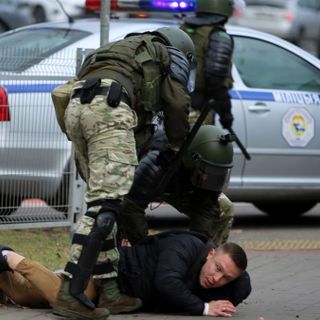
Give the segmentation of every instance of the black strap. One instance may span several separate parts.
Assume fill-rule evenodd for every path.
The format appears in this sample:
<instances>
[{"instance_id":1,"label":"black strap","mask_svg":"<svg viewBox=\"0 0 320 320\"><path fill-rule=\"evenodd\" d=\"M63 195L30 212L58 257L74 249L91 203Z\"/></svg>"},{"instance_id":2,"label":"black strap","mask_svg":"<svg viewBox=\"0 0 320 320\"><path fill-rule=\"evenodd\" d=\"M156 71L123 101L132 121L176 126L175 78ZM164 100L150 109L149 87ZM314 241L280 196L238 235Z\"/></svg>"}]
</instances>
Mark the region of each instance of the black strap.
<instances>
[{"instance_id":1,"label":"black strap","mask_svg":"<svg viewBox=\"0 0 320 320\"><path fill-rule=\"evenodd\" d=\"M95 95L102 95L107 96L109 91L110 87L100 87L95 89ZM128 95L123 91L122 90L121 97L121 101L125 103L130 106L130 100ZM76 98L80 98L81 94L82 94L83 88L79 88L75 90L72 96L72 99Z\"/></svg>"},{"instance_id":2,"label":"black strap","mask_svg":"<svg viewBox=\"0 0 320 320\"><path fill-rule=\"evenodd\" d=\"M78 244L83 246L87 246L89 239L88 235L86 235L75 233L73 236L72 240L72 244ZM115 248L115 243L114 239L109 239L111 240L105 240L102 249L102 251L106 251L111 250Z\"/></svg>"},{"instance_id":3,"label":"black strap","mask_svg":"<svg viewBox=\"0 0 320 320\"><path fill-rule=\"evenodd\" d=\"M104 263L97 265L95 265L92 274L95 275L100 275L113 272L116 271L112 263L108 262L109 263ZM68 262L65 268L65 271L73 275L79 273L79 268L77 264L70 262Z\"/></svg>"}]
</instances>

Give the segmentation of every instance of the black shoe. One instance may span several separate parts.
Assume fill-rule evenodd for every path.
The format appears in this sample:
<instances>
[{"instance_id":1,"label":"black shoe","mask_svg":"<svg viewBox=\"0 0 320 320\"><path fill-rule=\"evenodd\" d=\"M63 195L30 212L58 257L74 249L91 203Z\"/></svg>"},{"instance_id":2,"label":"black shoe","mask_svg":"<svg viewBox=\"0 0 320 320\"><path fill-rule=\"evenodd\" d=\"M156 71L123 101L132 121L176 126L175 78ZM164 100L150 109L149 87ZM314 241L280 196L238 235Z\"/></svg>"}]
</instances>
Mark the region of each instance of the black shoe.
<instances>
[{"instance_id":1,"label":"black shoe","mask_svg":"<svg viewBox=\"0 0 320 320\"><path fill-rule=\"evenodd\" d=\"M12 251L14 251L9 247L0 245L0 273L6 271L12 271L12 270L9 266L7 262L6 256L3 256L2 253L3 250Z\"/></svg>"}]
</instances>

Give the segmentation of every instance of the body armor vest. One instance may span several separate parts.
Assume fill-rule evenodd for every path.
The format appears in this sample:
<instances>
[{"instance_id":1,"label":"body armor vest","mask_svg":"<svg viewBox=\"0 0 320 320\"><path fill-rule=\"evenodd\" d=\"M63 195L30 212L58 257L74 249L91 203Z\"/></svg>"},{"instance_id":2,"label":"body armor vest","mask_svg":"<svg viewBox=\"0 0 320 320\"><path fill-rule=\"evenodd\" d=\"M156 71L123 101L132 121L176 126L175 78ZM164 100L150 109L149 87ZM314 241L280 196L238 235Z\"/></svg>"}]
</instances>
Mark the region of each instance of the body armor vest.
<instances>
[{"instance_id":1,"label":"body armor vest","mask_svg":"<svg viewBox=\"0 0 320 320\"><path fill-rule=\"evenodd\" d=\"M170 62L170 58L165 46L159 42L163 40L157 41L158 37L154 35L146 34L135 35L130 36L120 41L110 43L94 51L87 56L78 74L79 79L85 79L94 77L103 78L110 78L120 82L128 92L131 100L131 107L138 111L142 109L145 111L156 111L160 110L161 104L161 98L160 91L162 79L166 75Z\"/></svg>"},{"instance_id":2,"label":"body armor vest","mask_svg":"<svg viewBox=\"0 0 320 320\"><path fill-rule=\"evenodd\" d=\"M203 25L199 26L195 25L189 25L185 24L180 28L184 31L190 36L195 45L197 66L196 71L196 78L195 91L204 92L205 90L206 83L204 75L205 74L204 69L205 59L207 54L209 43L210 34L215 31L221 30L226 31L223 27L219 25Z\"/></svg>"}]
</instances>

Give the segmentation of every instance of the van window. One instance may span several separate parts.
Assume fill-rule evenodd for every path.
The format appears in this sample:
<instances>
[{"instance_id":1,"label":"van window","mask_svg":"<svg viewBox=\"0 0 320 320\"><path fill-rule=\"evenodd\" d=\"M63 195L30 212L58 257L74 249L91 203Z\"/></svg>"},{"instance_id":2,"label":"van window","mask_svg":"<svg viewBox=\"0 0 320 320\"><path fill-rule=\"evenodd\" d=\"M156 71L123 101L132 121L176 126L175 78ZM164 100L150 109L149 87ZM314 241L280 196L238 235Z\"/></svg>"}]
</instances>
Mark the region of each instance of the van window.
<instances>
[{"instance_id":1,"label":"van window","mask_svg":"<svg viewBox=\"0 0 320 320\"><path fill-rule=\"evenodd\" d=\"M233 57L233 61L245 85L251 88L273 89L320 92L320 71L304 60L292 53L278 46L268 42L252 38L238 36L234 36L235 46Z\"/></svg>"},{"instance_id":2,"label":"van window","mask_svg":"<svg viewBox=\"0 0 320 320\"><path fill-rule=\"evenodd\" d=\"M287 7L288 1L289 0L246 0L246 5L249 6L266 6L279 8L283 8Z\"/></svg>"}]
</instances>

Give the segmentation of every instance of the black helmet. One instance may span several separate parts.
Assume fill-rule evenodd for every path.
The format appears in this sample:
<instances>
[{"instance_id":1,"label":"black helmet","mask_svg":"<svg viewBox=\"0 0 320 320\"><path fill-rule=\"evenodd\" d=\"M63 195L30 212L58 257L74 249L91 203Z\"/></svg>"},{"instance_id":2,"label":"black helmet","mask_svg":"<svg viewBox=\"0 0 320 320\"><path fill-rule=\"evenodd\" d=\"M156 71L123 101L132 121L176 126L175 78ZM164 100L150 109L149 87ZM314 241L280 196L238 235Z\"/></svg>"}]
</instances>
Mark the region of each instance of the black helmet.
<instances>
[{"instance_id":1,"label":"black helmet","mask_svg":"<svg viewBox=\"0 0 320 320\"><path fill-rule=\"evenodd\" d=\"M233 165L233 148L231 139L229 134L226 134L223 129L217 127L212 125L202 125L200 128L189 147L183 159L184 166L192 171L191 181L194 186L204 189L221 192L229 177L230 172Z\"/></svg>"}]
</instances>

